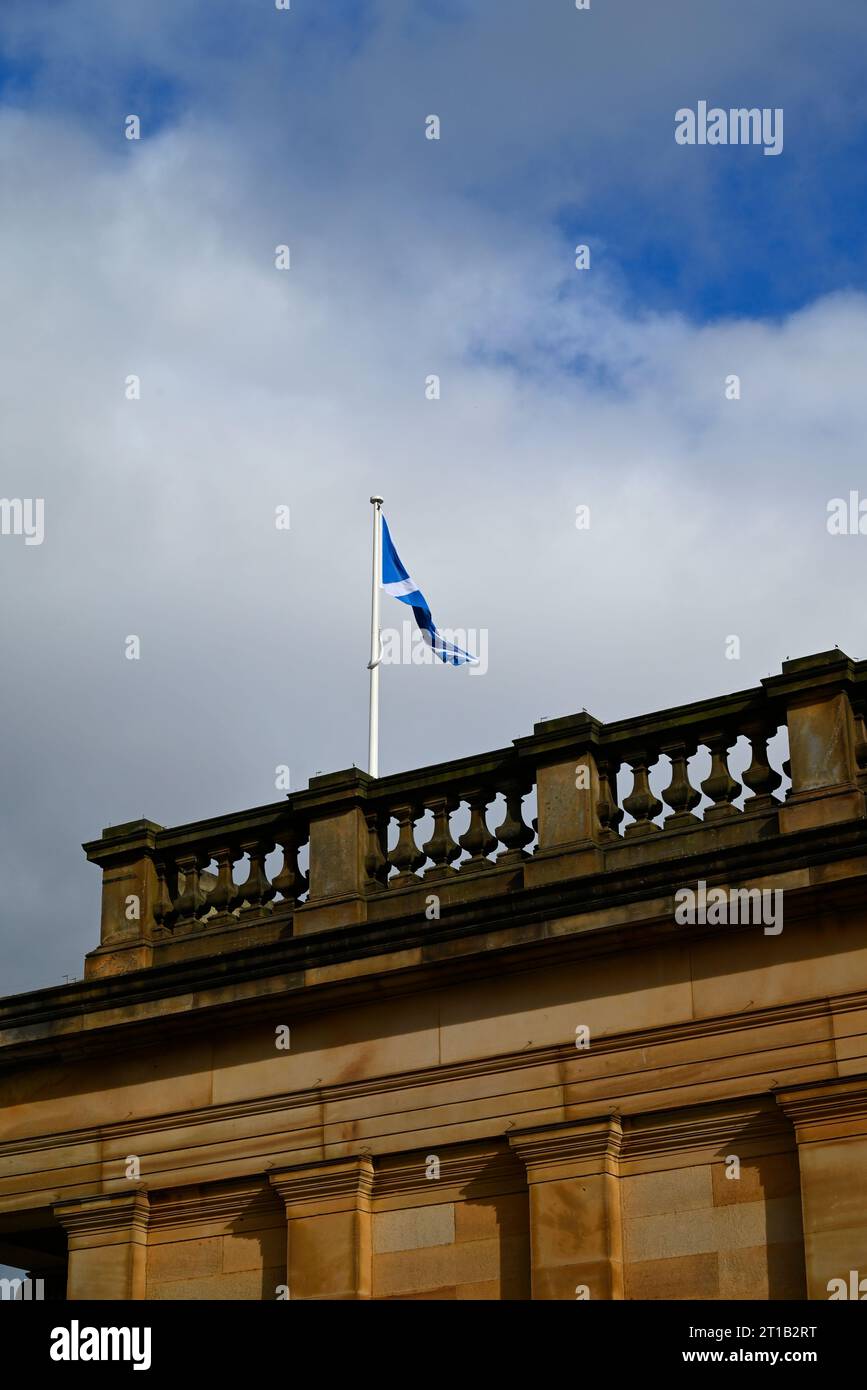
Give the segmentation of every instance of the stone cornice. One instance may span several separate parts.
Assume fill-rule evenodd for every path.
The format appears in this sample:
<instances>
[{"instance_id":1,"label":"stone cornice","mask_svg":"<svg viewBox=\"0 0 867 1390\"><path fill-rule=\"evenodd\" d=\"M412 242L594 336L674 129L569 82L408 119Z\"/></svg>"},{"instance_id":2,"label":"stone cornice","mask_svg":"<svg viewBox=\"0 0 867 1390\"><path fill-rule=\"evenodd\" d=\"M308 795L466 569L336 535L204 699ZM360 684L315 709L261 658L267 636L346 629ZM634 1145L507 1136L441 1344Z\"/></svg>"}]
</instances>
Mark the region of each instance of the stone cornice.
<instances>
[{"instance_id":1,"label":"stone cornice","mask_svg":"<svg viewBox=\"0 0 867 1390\"><path fill-rule=\"evenodd\" d=\"M106 1243L119 1233L127 1233L133 1238L144 1238L147 1231L149 1218L149 1203L147 1193L140 1188L134 1191L107 1195L103 1194L61 1202L54 1205L53 1214L67 1232L71 1241L94 1245Z\"/></svg>"},{"instance_id":2,"label":"stone cornice","mask_svg":"<svg viewBox=\"0 0 867 1390\"><path fill-rule=\"evenodd\" d=\"M258 1181L234 1185L230 1188L212 1188L197 1185L190 1193L186 1191L165 1198L161 1196L151 1205L150 1226L151 1233L188 1226L214 1226L224 1232L230 1232L238 1218L243 1217L247 1225L255 1217L261 1217L265 1222L274 1213L275 1195L266 1185L264 1177Z\"/></svg>"},{"instance_id":3,"label":"stone cornice","mask_svg":"<svg viewBox=\"0 0 867 1390\"><path fill-rule=\"evenodd\" d=\"M463 1145L451 1150L444 1149L442 1145L432 1145L429 1150L377 1160L374 1182L374 1201L386 1203L393 1197L415 1194L435 1195L438 1201L446 1200L452 1189L465 1194L469 1187L476 1195L512 1190L523 1185L523 1171L508 1147L505 1139L484 1145ZM439 1175L435 1180L427 1178L425 1172L429 1155L435 1155L439 1161Z\"/></svg>"},{"instance_id":4,"label":"stone cornice","mask_svg":"<svg viewBox=\"0 0 867 1390\"><path fill-rule=\"evenodd\" d=\"M793 1140L784 1120L770 1097L757 1097L750 1100L669 1111L647 1117L641 1116L625 1120L622 1156L625 1165L647 1159L689 1154L695 1162L701 1154L709 1161L719 1157L726 1148L737 1144L739 1153L754 1147L767 1153L769 1143L785 1148L793 1148Z\"/></svg>"},{"instance_id":5,"label":"stone cornice","mask_svg":"<svg viewBox=\"0 0 867 1390\"><path fill-rule=\"evenodd\" d=\"M308 1215L310 1208L324 1209L330 1212L369 1206L373 1186L374 1170L372 1160L364 1155L347 1158L286 1167L268 1172L268 1179L285 1203L287 1217Z\"/></svg>"},{"instance_id":6,"label":"stone cornice","mask_svg":"<svg viewBox=\"0 0 867 1390\"><path fill-rule=\"evenodd\" d=\"M325 1105L428 1085L434 1086L520 1070L570 1065L579 1057L571 1040L561 1046L535 1049L436 1067L409 1069L402 1073L375 1077L183 1111L98 1126L98 1135L104 1141L157 1133L190 1125L216 1125L248 1117L278 1114L309 1105L314 1095L318 1104ZM630 1070L629 1054L671 1043L680 1043L789 1024L812 1022L830 1031L830 1019L867 1008L867 991L829 999L823 998L789 1005L607 1035L593 1043L593 1056L624 1053L624 1070ZM0 1156L36 1152L77 1143L92 1143L96 1131L92 1125L41 1136L0 1141ZM573 1086L580 1078L571 1076L565 1083Z\"/></svg>"},{"instance_id":7,"label":"stone cornice","mask_svg":"<svg viewBox=\"0 0 867 1390\"><path fill-rule=\"evenodd\" d=\"M561 1179L582 1172L596 1172L609 1171L616 1174L622 1139L622 1130L619 1117L613 1115L602 1118L563 1124L536 1130L527 1130L508 1134L509 1144L525 1165L529 1183Z\"/></svg>"},{"instance_id":8,"label":"stone cornice","mask_svg":"<svg viewBox=\"0 0 867 1390\"><path fill-rule=\"evenodd\" d=\"M867 1134L867 1074L853 1077L834 1079L807 1086L787 1088L776 1094L776 1101L795 1126L799 1143L820 1142L837 1137L848 1139Z\"/></svg>"},{"instance_id":9,"label":"stone cornice","mask_svg":"<svg viewBox=\"0 0 867 1390\"><path fill-rule=\"evenodd\" d=\"M82 847L90 862L103 865L110 865L118 859L124 861L129 852L137 849L152 852L156 842L156 836L164 829L161 825L144 819L104 829L102 839L84 843Z\"/></svg>"},{"instance_id":10,"label":"stone cornice","mask_svg":"<svg viewBox=\"0 0 867 1390\"><path fill-rule=\"evenodd\" d=\"M855 662L839 649L835 649L810 656L783 661L781 674L762 678L761 685L768 695L779 700L791 700L799 696L806 698L833 693L840 689L853 690L856 679L856 674L863 663Z\"/></svg>"},{"instance_id":11,"label":"stone cornice","mask_svg":"<svg viewBox=\"0 0 867 1390\"><path fill-rule=\"evenodd\" d=\"M117 1029L151 1031L161 1040L173 1026L185 1031L208 1010L260 1008L266 981L268 995L291 998L293 1010L322 1008L325 995L336 1002L369 995L372 977L401 991L507 969L516 970L684 937L673 921L673 897L652 898L656 891L673 894L672 886L697 881L747 884L749 862L762 878L782 874L784 864L803 880L808 865L843 859L858 850L850 878L787 890L787 921L850 896L862 896L867 860L867 822L855 821L826 828L813 829L720 851L646 865L625 865L616 876L605 872L557 886L540 887L444 913L440 923L413 918L411 931L405 919L336 929L323 934L271 942L252 949L83 982L0 1001L0 1067L22 1056L75 1056L115 1045ZM636 920L631 908L642 900L650 911L645 921ZM595 913L600 924L589 930L581 914ZM556 938L547 933L552 917L562 922ZM752 928L703 928L709 935ZM359 979L342 967L359 960ZM371 956L381 958L374 973L370 968ZM466 937L466 949L454 949Z\"/></svg>"}]
</instances>

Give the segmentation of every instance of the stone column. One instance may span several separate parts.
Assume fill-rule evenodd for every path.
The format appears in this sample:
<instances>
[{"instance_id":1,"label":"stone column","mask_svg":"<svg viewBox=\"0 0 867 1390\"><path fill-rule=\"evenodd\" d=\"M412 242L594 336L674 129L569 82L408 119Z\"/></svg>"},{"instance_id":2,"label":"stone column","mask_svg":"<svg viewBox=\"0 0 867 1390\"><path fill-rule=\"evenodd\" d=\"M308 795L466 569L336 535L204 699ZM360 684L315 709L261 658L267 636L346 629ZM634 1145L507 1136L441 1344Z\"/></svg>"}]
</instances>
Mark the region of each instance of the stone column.
<instances>
[{"instance_id":1,"label":"stone column","mask_svg":"<svg viewBox=\"0 0 867 1390\"><path fill-rule=\"evenodd\" d=\"M145 1299L145 1290L149 1204L146 1192L139 1190L66 1201L55 1205L52 1212L67 1232L69 1260L66 1299L115 1300Z\"/></svg>"},{"instance_id":2,"label":"stone column","mask_svg":"<svg viewBox=\"0 0 867 1390\"><path fill-rule=\"evenodd\" d=\"M532 1299L574 1300L578 1298L623 1299L623 1265L619 1170L621 1131L619 1119L608 1117L510 1134L509 1142L526 1167L530 1201L531 1279Z\"/></svg>"},{"instance_id":3,"label":"stone column","mask_svg":"<svg viewBox=\"0 0 867 1390\"><path fill-rule=\"evenodd\" d=\"M371 1198L374 1165L368 1157L354 1157L271 1171L268 1177L285 1203L287 1222L287 1281L290 1299L321 1299L344 1300L371 1298L372 1275Z\"/></svg>"},{"instance_id":4,"label":"stone column","mask_svg":"<svg viewBox=\"0 0 867 1390\"><path fill-rule=\"evenodd\" d=\"M830 1298L829 1281L842 1279L849 1288L867 1278L867 1075L786 1089L775 1097L794 1125L799 1155L808 1298L818 1300ZM862 1292L867 1296L867 1281Z\"/></svg>"}]
</instances>

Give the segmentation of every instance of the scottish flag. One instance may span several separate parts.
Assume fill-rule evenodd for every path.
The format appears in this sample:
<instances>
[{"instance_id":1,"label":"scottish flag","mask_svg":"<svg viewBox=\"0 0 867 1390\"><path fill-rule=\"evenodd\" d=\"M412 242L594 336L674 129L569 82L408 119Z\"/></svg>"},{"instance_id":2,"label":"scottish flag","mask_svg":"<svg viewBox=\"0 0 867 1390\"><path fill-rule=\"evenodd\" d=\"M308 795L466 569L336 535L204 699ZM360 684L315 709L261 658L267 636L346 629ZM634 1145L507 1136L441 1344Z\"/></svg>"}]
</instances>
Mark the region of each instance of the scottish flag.
<instances>
[{"instance_id":1,"label":"scottish flag","mask_svg":"<svg viewBox=\"0 0 867 1390\"><path fill-rule=\"evenodd\" d=\"M412 607L419 628L425 641L431 646L435 654L445 663L456 665L465 663L478 664L478 659L443 637L436 627L426 600L409 575L398 555L391 537L384 514L381 519L382 523L382 588L390 595Z\"/></svg>"}]
</instances>

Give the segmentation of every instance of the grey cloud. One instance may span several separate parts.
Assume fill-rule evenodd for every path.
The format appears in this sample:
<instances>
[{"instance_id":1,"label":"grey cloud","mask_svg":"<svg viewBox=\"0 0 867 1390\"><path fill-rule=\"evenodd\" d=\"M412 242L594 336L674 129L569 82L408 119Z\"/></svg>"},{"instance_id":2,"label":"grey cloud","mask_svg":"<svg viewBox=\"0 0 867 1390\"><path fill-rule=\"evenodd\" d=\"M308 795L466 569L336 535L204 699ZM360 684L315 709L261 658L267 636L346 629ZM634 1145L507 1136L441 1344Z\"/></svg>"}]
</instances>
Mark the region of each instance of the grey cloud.
<instances>
[{"instance_id":1,"label":"grey cloud","mask_svg":"<svg viewBox=\"0 0 867 1390\"><path fill-rule=\"evenodd\" d=\"M860 655L862 538L829 538L824 523L827 498L866 484L862 456L867 410L857 364L867 328L867 301L857 293L833 297L775 326L741 322L698 328L675 315L632 316L601 269L578 292L558 238L528 219L474 202L460 187L418 203L390 177L369 185L290 161L282 189L260 181L261 155L206 114L122 154L59 116L2 113L0 155L14 199L0 229L2 493L46 498L46 541L37 549L0 537L0 609L3 635L2 992L61 981L97 940L98 878L77 847L105 826L143 814L168 824L274 799L274 766L289 762L296 787L312 773L363 761L365 755L369 492L383 491L398 544L444 626L489 628L491 669L482 680L446 668L389 668L383 680L384 770L463 755L528 732L534 720L586 706L604 720L748 685L789 656L838 644ZM721 382L729 370L742 374L743 400L725 402ZM293 269L273 270L273 246L292 242ZM442 374L442 400L424 401L424 375ZM292 531L274 531L274 506L292 504ZM127 373L142 375L142 401L123 400ZM575 532L575 505L592 505L592 530ZM724 661L726 634L741 635L743 660ZM614 386L571 366L580 357L606 370ZM142 636L142 661L124 660L127 634Z\"/></svg>"}]
</instances>

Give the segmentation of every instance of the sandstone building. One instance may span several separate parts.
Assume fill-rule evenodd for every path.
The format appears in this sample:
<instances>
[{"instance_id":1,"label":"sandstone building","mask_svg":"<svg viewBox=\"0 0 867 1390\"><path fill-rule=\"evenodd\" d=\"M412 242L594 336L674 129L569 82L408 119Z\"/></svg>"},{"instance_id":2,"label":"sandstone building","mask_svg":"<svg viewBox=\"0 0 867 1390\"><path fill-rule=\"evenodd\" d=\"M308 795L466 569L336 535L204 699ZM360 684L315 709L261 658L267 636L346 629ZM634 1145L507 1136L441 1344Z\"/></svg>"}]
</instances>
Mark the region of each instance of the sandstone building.
<instances>
[{"instance_id":1,"label":"sandstone building","mask_svg":"<svg viewBox=\"0 0 867 1390\"><path fill-rule=\"evenodd\" d=\"M584 714L545 722L504 750L374 781L356 770L314 778L307 789L275 804L167 830L145 820L112 828L84 848L103 875L101 936L82 981L0 1000L0 1260L44 1278L51 1296L74 1299L464 1299L827 1298L829 1281L867 1270L867 667L835 651L789 662L755 689L610 724ZM781 921L675 920L679 892L702 885L729 904L781 893Z\"/></svg>"}]
</instances>

